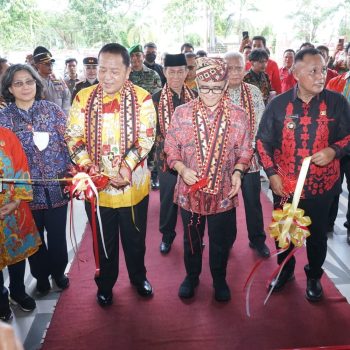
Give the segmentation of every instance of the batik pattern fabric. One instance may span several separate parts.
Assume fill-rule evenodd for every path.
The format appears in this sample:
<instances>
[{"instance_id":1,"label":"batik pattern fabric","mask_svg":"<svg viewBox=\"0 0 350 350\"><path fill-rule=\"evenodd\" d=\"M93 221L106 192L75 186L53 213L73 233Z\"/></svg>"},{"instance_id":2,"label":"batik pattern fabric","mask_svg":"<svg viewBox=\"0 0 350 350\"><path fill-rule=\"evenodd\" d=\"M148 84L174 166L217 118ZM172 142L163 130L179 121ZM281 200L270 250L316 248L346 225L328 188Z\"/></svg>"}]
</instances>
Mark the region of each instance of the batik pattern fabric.
<instances>
[{"instance_id":1,"label":"batik pattern fabric","mask_svg":"<svg viewBox=\"0 0 350 350\"><path fill-rule=\"evenodd\" d=\"M258 74L256 73L251 69L250 69L245 76L243 80L245 82L253 85L257 87L261 91L265 105L266 105L268 101L270 96L270 92L272 91L271 83L270 82L269 77L266 73L262 72Z\"/></svg>"},{"instance_id":2,"label":"batik pattern fabric","mask_svg":"<svg viewBox=\"0 0 350 350\"><path fill-rule=\"evenodd\" d=\"M10 130L0 127L0 174L3 179L8 181L2 183L2 190L0 193L0 208L14 200L20 200L19 207L0 221L0 270L7 266L23 260L37 251L41 241L39 234L34 222L29 206L27 202L32 200L32 189L29 180L29 170L27 160L24 152L18 139ZM15 178L18 182L10 181Z\"/></svg>"},{"instance_id":3,"label":"batik pattern fabric","mask_svg":"<svg viewBox=\"0 0 350 350\"><path fill-rule=\"evenodd\" d=\"M173 115L165 141L165 149L168 165L172 170L177 161L183 162L185 166L195 171L201 176L209 176L209 182L207 186L193 193L189 193L189 187L179 175L175 189L174 202L186 210L203 215L213 214L227 211L238 205L238 198L229 199L228 194L232 188L231 181L233 171L236 164L248 165L253 152L251 144L248 122L244 112L241 108L232 104L228 97L224 107L219 114L217 110L212 112L209 108L202 106L199 98L177 108ZM201 115L202 108L205 108L205 115Z\"/></svg>"},{"instance_id":4,"label":"batik pattern fabric","mask_svg":"<svg viewBox=\"0 0 350 350\"><path fill-rule=\"evenodd\" d=\"M120 91L111 96L107 94L97 85L81 90L76 96L70 112L65 136L73 161L80 166L95 162L103 172L112 177L117 175L122 161L128 166L132 174L132 183L123 189L118 189L110 185L99 192L99 200L101 206L113 208L129 207L138 203L149 193L150 179L146 158L154 143L156 124L156 114L150 94L145 90L127 81Z\"/></svg>"},{"instance_id":5,"label":"batik pattern fabric","mask_svg":"<svg viewBox=\"0 0 350 350\"><path fill-rule=\"evenodd\" d=\"M26 154L28 160L31 178L42 180L39 182L33 182L33 201L29 203L32 210L46 209L59 207L67 204L68 200L67 195L64 193L62 184L54 180L65 176L71 163L67 147L64 138L67 118L61 108L52 102L42 100L34 102L31 108L27 111L18 108L15 103L11 103L8 107L0 111L0 125L8 128L14 132L19 139ZM49 134L49 139L46 149L39 150L34 141L34 132L41 132Z\"/></svg>"},{"instance_id":6,"label":"batik pattern fabric","mask_svg":"<svg viewBox=\"0 0 350 350\"><path fill-rule=\"evenodd\" d=\"M157 115L157 128L155 144L156 149L155 154L155 161L157 165L159 171L164 171L169 170L166 161L166 155L164 151L164 142L167 131L173 114L176 108L181 105L189 102L193 99L197 97L196 91L190 90L186 85L182 88L180 96L176 93L166 85L165 85L162 90L153 95L152 98L156 109Z\"/></svg>"},{"instance_id":7,"label":"batik pattern fabric","mask_svg":"<svg viewBox=\"0 0 350 350\"><path fill-rule=\"evenodd\" d=\"M251 160L248 172L255 172L260 171L261 168L258 159L257 153L255 149L255 139L258 128L262 115L264 111L265 107L261 92L256 86L244 82L236 88L229 88L229 95L233 104L240 106L246 113L246 116L248 120L252 142L252 146L254 150L254 154Z\"/></svg>"},{"instance_id":8,"label":"batik pattern fabric","mask_svg":"<svg viewBox=\"0 0 350 350\"><path fill-rule=\"evenodd\" d=\"M286 183L296 183L297 178L300 171L303 159L316 153L327 147L333 148L337 155L328 165L321 167L311 163L303 190L303 198L311 198L316 196L340 194L341 188L339 159L350 152L350 107L344 96L325 89L308 103L304 103L297 95L297 86L295 88L275 98L267 107L262 117L257 136L257 148L260 160L268 176L279 174Z\"/></svg>"},{"instance_id":9,"label":"batik pattern fabric","mask_svg":"<svg viewBox=\"0 0 350 350\"><path fill-rule=\"evenodd\" d=\"M7 106L6 102L2 96L0 94L0 110L5 108Z\"/></svg>"}]
</instances>

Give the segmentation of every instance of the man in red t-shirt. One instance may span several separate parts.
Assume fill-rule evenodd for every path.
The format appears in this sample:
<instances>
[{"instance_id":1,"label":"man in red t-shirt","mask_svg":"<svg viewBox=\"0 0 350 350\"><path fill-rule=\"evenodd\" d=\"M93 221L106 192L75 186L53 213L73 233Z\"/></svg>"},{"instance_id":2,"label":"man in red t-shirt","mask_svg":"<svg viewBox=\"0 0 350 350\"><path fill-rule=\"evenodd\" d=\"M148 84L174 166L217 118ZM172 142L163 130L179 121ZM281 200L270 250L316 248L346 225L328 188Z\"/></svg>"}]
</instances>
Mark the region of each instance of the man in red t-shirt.
<instances>
[{"instance_id":1,"label":"man in red t-shirt","mask_svg":"<svg viewBox=\"0 0 350 350\"><path fill-rule=\"evenodd\" d=\"M283 58L283 65L284 66L279 69L282 89L282 93L287 91L295 86L296 82L292 73L291 69L294 63L295 51L291 49L288 49L284 51Z\"/></svg>"}]
</instances>

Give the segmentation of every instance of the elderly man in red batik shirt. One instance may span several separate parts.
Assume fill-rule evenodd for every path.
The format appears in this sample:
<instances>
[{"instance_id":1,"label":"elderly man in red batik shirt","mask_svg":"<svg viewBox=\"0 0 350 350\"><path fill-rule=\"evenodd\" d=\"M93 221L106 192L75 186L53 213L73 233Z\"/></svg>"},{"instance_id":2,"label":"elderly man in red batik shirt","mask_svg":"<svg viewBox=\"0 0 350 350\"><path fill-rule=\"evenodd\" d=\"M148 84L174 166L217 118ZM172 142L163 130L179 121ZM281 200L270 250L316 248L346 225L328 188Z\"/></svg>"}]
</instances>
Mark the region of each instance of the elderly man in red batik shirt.
<instances>
[{"instance_id":1,"label":"elderly man in red batik shirt","mask_svg":"<svg viewBox=\"0 0 350 350\"><path fill-rule=\"evenodd\" d=\"M334 197L340 193L341 189L339 160L350 151L350 106L344 97L337 93L324 89L327 67L324 59L318 50L314 48L300 50L296 55L293 73L298 83L294 88L272 100L265 110L258 130L256 142L259 155L265 171L269 178L274 197L275 208L280 207L282 199L291 201L294 190L294 186L304 158L311 155L311 163L303 189L302 198L297 206L305 211L305 215L311 218L312 223L309 227L311 235L306 239L306 244L308 263L304 268L307 277L306 298L312 302L319 301L323 295L321 280L323 272L322 266L325 260L327 251L327 228L330 210ZM295 257L293 256L284 266L280 275L270 285L276 291L281 290L286 283L294 279ZM277 257L280 265L294 247L292 243L287 250Z\"/></svg>"},{"instance_id":2,"label":"elderly man in red batik shirt","mask_svg":"<svg viewBox=\"0 0 350 350\"><path fill-rule=\"evenodd\" d=\"M190 298L194 296L194 291L198 284L202 266L202 242L206 220L208 224L209 248L209 263L212 276L216 301L229 301L231 296L230 290L226 282L226 269L231 244L235 238L236 213L235 208L238 204L237 193L241 186L241 179L250 161L253 152L251 144L248 121L244 112L241 108L232 104L227 93L227 68L225 62L221 59L207 58L197 58L196 63L196 75L199 97L184 105L177 107L171 121L165 141L165 150L169 167L177 171L179 176L177 185L175 189L174 200L179 205L184 227L184 259L187 275L180 287L179 292L179 298Z\"/></svg>"}]
</instances>

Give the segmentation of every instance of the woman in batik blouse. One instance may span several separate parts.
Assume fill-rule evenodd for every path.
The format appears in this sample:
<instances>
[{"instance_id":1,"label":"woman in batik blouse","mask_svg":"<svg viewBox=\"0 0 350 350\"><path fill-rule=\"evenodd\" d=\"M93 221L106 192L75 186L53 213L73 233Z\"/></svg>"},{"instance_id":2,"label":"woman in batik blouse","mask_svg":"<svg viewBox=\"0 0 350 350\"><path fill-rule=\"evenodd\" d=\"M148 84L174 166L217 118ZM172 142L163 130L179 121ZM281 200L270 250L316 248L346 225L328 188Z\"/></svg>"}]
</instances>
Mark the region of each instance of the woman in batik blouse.
<instances>
[{"instance_id":1,"label":"woman in batik blouse","mask_svg":"<svg viewBox=\"0 0 350 350\"><path fill-rule=\"evenodd\" d=\"M41 241L30 210L29 206L27 202L32 200L32 187L28 181L29 177L29 170L26 157L18 139L10 130L0 127L0 236L0 319L6 321L10 319L12 314L9 304L9 296L12 304L18 304L25 311L32 311L36 306L35 300L26 294L24 282L25 268L25 259L36 252ZM9 287L10 291L10 296L7 289L4 285L4 279L2 271L7 265L8 268L10 283ZM18 181L11 181L14 179Z\"/></svg>"},{"instance_id":2,"label":"woman in batik blouse","mask_svg":"<svg viewBox=\"0 0 350 350\"><path fill-rule=\"evenodd\" d=\"M32 274L37 280L37 291L42 294L48 293L51 288L49 278L50 274L60 290L69 287L69 280L65 273L68 260L66 237L66 221L68 201L59 182L54 180L64 176L70 163L70 159L63 136L65 131L66 123L66 116L60 107L53 103L42 99L42 84L39 76L29 65L15 64L8 69L2 79L2 94L9 106L0 111L0 125L11 129L18 137L27 156L30 170L30 174L33 179L33 200L30 205L35 222L41 236L42 244L37 254L33 255L29 260ZM47 245L44 239L44 229L47 233Z\"/></svg>"}]
</instances>

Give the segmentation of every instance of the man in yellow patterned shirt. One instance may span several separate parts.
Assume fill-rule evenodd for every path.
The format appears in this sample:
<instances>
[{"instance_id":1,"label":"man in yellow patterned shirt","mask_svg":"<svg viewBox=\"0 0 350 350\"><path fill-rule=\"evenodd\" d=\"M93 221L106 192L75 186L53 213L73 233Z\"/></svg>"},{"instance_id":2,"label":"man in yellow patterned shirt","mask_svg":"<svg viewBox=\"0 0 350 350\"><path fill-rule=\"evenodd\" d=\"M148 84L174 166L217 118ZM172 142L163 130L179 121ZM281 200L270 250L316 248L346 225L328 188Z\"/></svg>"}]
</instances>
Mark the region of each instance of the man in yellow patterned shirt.
<instances>
[{"instance_id":1,"label":"man in yellow patterned shirt","mask_svg":"<svg viewBox=\"0 0 350 350\"><path fill-rule=\"evenodd\" d=\"M98 254L95 253L96 270L95 281L98 287L97 300L100 306L111 305L113 300L112 290L118 276L119 264L119 231L120 234L130 281L136 288L138 293L143 296L150 296L154 292L146 277L146 269L144 263L147 214L149 196L150 180L146 157L154 142L156 118L156 114L151 97L147 91L131 83L128 79L130 71L130 56L124 47L114 42L101 47L98 58L98 84L82 90L76 95L69 115L66 136L66 140L73 160L76 164L87 167L90 174L101 173L106 174L110 180L107 186L99 192L99 200L104 242L106 243L106 254L104 250L100 231L97 237ZM86 210L90 223L92 219L90 202L86 201Z\"/></svg>"}]
</instances>

